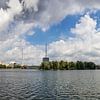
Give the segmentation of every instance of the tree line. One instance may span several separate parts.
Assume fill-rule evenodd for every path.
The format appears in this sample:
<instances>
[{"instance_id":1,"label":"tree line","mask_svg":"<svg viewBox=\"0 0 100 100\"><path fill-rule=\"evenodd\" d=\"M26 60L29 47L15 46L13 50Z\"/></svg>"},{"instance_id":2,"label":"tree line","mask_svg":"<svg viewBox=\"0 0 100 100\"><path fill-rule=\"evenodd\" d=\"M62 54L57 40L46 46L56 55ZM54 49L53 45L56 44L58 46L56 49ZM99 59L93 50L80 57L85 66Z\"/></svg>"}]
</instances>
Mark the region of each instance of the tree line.
<instances>
[{"instance_id":1,"label":"tree line","mask_svg":"<svg viewBox=\"0 0 100 100\"><path fill-rule=\"evenodd\" d=\"M8 66L4 64L0 64L0 69L8 69L15 68L13 69L17 68L22 69L26 69L26 66L22 66L19 64L15 64L17 63L13 64L9 64Z\"/></svg>"},{"instance_id":2,"label":"tree line","mask_svg":"<svg viewBox=\"0 0 100 100\"><path fill-rule=\"evenodd\" d=\"M74 62L71 61L71 62L60 60L62 61L56 61L46 62L42 62L39 68L39 69L46 70L73 70L77 69L78 70L82 70L95 69L99 69L100 67L100 66L95 64L96 63L90 62L84 62L80 61Z\"/></svg>"}]
</instances>

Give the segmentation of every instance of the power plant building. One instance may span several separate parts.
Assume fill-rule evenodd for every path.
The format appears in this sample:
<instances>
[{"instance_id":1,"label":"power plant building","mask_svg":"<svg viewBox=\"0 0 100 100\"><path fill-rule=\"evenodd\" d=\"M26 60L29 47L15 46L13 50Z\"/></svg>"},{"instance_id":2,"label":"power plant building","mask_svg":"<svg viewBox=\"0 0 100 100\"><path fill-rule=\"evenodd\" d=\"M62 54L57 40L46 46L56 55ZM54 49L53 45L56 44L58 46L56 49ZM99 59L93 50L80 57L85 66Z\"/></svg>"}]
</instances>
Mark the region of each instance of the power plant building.
<instances>
[{"instance_id":1,"label":"power plant building","mask_svg":"<svg viewBox=\"0 0 100 100\"><path fill-rule=\"evenodd\" d=\"M49 57L47 55L47 49L48 51L47 47L47 43L45 46L45 57L43 58L43 62L49 62Z\"/></svg>"}]
</instances>

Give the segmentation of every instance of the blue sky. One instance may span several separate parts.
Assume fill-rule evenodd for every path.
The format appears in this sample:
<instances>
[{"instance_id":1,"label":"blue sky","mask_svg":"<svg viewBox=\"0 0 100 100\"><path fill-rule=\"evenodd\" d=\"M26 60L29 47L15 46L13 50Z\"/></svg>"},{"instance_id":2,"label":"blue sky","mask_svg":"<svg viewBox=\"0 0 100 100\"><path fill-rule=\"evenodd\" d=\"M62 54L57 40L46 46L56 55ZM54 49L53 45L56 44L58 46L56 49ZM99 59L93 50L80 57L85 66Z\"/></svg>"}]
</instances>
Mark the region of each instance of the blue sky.
<instances>
[{"instance_id":1,"label":"blue sky","mask_svg":"<svg viewBox=\"0 0 100 100\"><path fill-rule=\"evenodd\" d=\"M32 31L36 34L34 34L30 36L31 35L26 35L26 40L30 42L31 44L35 45L39 44L37 45L43 45L47 43L51 43L51 42L66 38L70 37L74 37L74 35L75 34L71 33L70 29L75 27L76 23L78 23L78 22L82 16L84 16L88 11L87 12L81 15L81 14L74 15L70 15L66 16L63 20L58 23L51 26L48 30L44 31L41 29L37 27L38 28L33 28L33 29ZM97 28L99 28L100 26L100 11L96 11L94 14L94 12L89 14L91 17L92 18L95 20L97 20Z\"/></svg>"},{"instance_id":2,"label":"blue sky","mask_svg":"<svg viewBox=\"0 0 100 100\"><path fill-rule=\"evenodd\" d=\"M42 44L42 45L46 43L51 43L52 41L56 41L64 37L68 38L66 37L72 37L73 35L70 31L71 28L73 28L79 19L80 17L80 15L78 15L70 16L72 15L68 16L62 20L62 21L58 23L53 25L46 31L45 32L38 28L34 28L36 29L33 28L33 33L34 32L36 33L31 36L27 35L26 38L26 40L30 42L32 44Z\"/></svg>"}]
</instances>

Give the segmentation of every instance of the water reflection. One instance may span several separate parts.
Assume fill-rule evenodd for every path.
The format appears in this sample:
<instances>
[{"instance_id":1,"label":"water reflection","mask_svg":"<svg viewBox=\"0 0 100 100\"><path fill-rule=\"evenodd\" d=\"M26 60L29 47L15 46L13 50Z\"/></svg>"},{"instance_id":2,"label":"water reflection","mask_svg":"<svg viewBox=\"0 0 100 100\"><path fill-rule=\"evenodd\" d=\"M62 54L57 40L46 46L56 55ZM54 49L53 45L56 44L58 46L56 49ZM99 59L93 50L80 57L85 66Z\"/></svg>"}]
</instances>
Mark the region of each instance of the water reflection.
<instances>
[{"instance_id":1,"label":"water reflection","mask_svg":"<svg viewBox=\"0 0 100 100\"><path fill-rule=\"evenodd\" d=\"M78 70L70 71L41 71L23 70L2 70L4 71L0 71L0 100L99 100L100 98L100 71L92 70L76 71Z\"/></svg>"}]
</instances>

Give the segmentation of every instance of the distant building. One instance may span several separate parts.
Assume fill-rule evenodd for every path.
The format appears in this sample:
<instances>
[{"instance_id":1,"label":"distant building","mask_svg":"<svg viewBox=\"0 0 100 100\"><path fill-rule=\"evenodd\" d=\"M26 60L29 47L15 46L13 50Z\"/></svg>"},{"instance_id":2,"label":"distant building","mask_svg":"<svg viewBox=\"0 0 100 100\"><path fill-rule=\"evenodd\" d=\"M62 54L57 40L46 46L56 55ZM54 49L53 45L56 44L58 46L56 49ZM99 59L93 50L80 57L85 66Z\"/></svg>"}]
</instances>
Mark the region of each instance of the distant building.
<instances>
[{"instance_id":1,"label":"distant building","mask_svg":"<svg viewBox=\"0 0 100 100\"><path fill-rule=\"evenodd\" d=\"M49 62L49 57L47 55L47 49L48 51L47 47L47 43L45 46L45 57L43 57L43 62Z\"/></svg>"},{"instance_id":2,"label":"distant building","mask_svg":"<svg viewBox=\"0 0 100 100\"><path fill-rule=\"evenodd\" d=\"M12 62L10 62L9 67L14 68L16 64L16 62L14 61Z\"/></svg>"},{"instance_id":3,"label":"distant building","mask_svg":"<svg viewBox=\"0 0 100 100\"><path fill-rule=\"evenodd\" d=\"M49 58L48 57L44 57L43 60L43 62L49 62Z\"/></svg>"}]
</instances>

